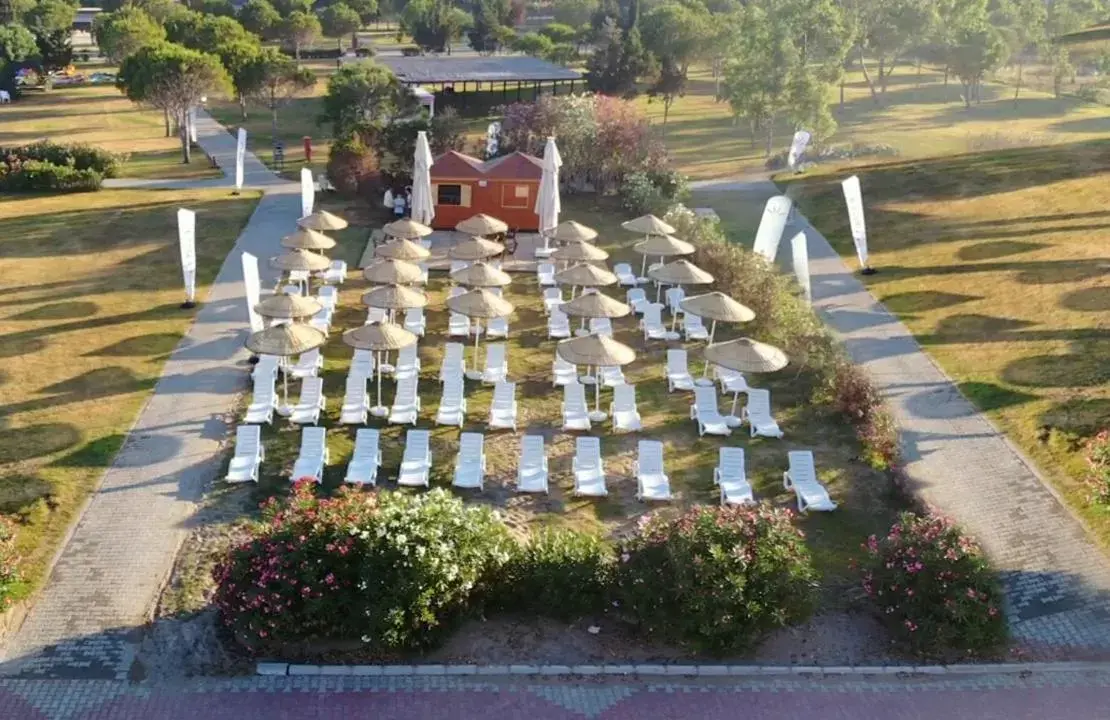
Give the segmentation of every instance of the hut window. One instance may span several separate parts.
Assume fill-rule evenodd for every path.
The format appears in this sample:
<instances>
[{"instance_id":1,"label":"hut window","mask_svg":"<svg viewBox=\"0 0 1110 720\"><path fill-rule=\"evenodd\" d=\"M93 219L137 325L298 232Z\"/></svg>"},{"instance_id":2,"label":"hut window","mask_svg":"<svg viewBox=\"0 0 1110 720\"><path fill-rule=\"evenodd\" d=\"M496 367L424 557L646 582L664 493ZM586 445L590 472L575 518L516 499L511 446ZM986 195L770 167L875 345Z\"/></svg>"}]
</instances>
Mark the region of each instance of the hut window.
<instances>
[{"instance_id":1,"label":"hut window","mask_svg":"<svg viewBox=\"0 0 1110 720\"><path fill-rule=\"evenodd\" d=\"M528 199L530 194L528 185L522 185L515 184L503 186L502 197L502 207L520 208L529 207Z\"/></svg>"},{"instance_id":2,"label":"hut window","mask_svg":"<svg viewBox=\"0 0 1110 720\"><path fill-rule=\"evenodd\" d=\"M437 189L437 205L443 205L458 206L462 205L462 186L457 184L438 184Z\"/></svg>"}]
</instances>

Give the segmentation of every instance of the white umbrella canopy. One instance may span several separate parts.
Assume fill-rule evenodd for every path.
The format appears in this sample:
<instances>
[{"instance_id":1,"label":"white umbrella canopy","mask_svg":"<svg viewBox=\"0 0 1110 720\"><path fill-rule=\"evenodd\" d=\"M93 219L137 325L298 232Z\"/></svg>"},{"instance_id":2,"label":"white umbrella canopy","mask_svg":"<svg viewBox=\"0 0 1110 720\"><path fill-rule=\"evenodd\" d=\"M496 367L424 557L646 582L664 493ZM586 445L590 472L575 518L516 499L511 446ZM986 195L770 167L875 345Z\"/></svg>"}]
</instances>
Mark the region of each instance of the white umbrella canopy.
<instances>
[{"instance_id":1,"label":"white umbrella canopy","mask_svg":"<svg viewBox=\"0 0 1110 720\"><path fill-rule=\"evenodd\" d=\"M512 277L507 273L483 262L475 262L465 268L450 273L451 280L461 285L472 287L503 287L512 283Z\"/></svg>"},{"instance_id":2,"label":"white umbrella canopy","mask_svg":"<svg viewBox=\"0 0 1110 720\"><path fill-rule=\"evenodd\" d=\"M534 211L538 217L538 227L544 239L544 249L548 248L548 237L556 229L561 208L561 200L559 190L559 172L563 163L557 148L554 137L547 137L542 163L542 174Z\"/></svg>"},{"instance_id":3,"label":"white umbrella canopy","mask_svg":"<svg viewBox=\"0 0 1110 720\"><path fill-rule=\"evenodd\" d=\"M417 335L395 324L387 322L367 325L344 332L342 341L352 348L375 351L377 383L377 404L370 410L374 416L381 417L388 414L388 410L382 403L381 383L382 369L382 353L401 349L417 343Z\"/></svg>"},{"instance_id":4,"label":"white umbrella canopy","mask_svg":"<svg viewBox=\"0 0 1110 720\"><path fill-rule=\"evenodd\" d=\"M310 296L279 294L267 297L255 306L256 312L263 317L277 319L297 319L310 317L321 311L323 307L316 298Z\"/></svg>"},{"instance_id":5,"label":"white umbrella canopy","mask_svg":"<svg viewBox=\"0 0 1110 720\"><path fill-rule=\"evenodd\" d=\"M647 235L668 235L676 232L675 228L665 222L652 214L647 214L621 224L622 228L632 232Z\"/></svg>"},{"instance_id":6,"label":"white umbrella canopy","mask_svg":"<svg viewBox=\"0 0 1110 720\"><path fill-rule=\"evenodd\" d=\"M377 260L363 269L364 278L371 283L383 285L394 284L414 284L422 281L423 273L417 265L404 261L385 258Z\"/></svg>"},{"instance_id":7,"label":"white umbrella canopy","mask_svg":"<svg viewBox=\"0 0 1110 720\"><path fill-rule=\"evenodd\" d=\"M570 364L598 367L623 366L635 361L636 353L632 348L607 336L593 334L585 336L561 341L556 344L556 353ZM600 409L600 378L594 377L595 395L595 410L590 420L603 421L606 415Z\"/></svg>"},{"instance_id":8,"label":"white umbrella canopy","mask_svg":"<svg viewBox=\"0 0 1110 720\"><path fill-rule=\"evenodd\" d=\"M394 221L387 224L382 228L384 234L390 237L397 238L414 240L424 237L433 233L431 228L410 218L403 219Z\"/></svg>"},{"instance_id":9,"label":"white umbrella canopy","mask_svg":"<svg viewBox=\"0 0 1110 720\"><path fill-rule=\"evenodd\" d=\"M435 215L430 172L433 160L428 141L426 131L418 131L414 159L411 214L412 219L417 222L426 225L431 223Z\"/></svg>"},{"instance_id":10,"label":"white umbrella canopy","mask_svg":"<svg viewBox=\"0 0 1110 720\"><path fill-rule=\"evenodd\" d=\"M458 223L455 228L458 232L469 235L479 237L507 232L508 226L505 222L484 213L480 213Z\"/></svg>"},{"instance_id":11,"label":"white umbrella canopy","mask_svg":"<svg viewBox=\"0 0 1110 720\"><path fill-rule=\"evenodd\" d=\"M603 261L609 258L609 253L593 245L583 242L573 242L555 251L551 254L551 259L563 262L598 262Z\"/></svg>"},{"instance_id":12,"label":"white umbrella canopy","mask_svg":"<svg viewBox=\"0 0 1110 720\"><path fill-rule=\"evenodd\" d=\"M479 260L500 255L505 252L505 245L477 236L463 239L450 248L448 254L451 259L470 261Z\"/></svg>"},{"instance_id":13,"label":"white umbrella canopy","mask_svg":"<svg viewBox=\"0 0 1110 720\"><path fill-rule=\"evenodd\" d=\"M427 259L431 255L430 251L412 240L401 238L378 246L374 251L375 257L388 258L410 262L418 262Z\"/></svg>"},{"instance_id":14,"label":"white umbrella canopy","mask_svg":"<svg viewBox=\"0 0 1110 720\"><path fill-rule=\"evenodd\" d=\"M334 248L337 244L335 240L315 230L300 228L298 230L282 238L281 243L282 247L294 249L298 248L309 250L326 250Z\"/></svg>"},{"instance_id":15,"label":"white umbrella canopy","mask_svg":"<svg viewBox=\"0 0 1110 720\"><path fill-rule=\"evenodd\" d=\"M551 235L552 239L563 242L591 242L598 237L598 232L592 228L581 224L575 221L571 220L560 223L556 226L553 234Z\"/></svg>"},{"instance_id":16,"label":"white umbrella canopy","mask_svg":"<svg viewBox=\"0 0 1110 720\"><path fill-rule=\"evenodd\" d=\"M299 219L296 224L302 228L322 232L340 230L344 229L348 227L348 222L344 219L329 212L321 210Z\"/></svg>"}]
</instances>

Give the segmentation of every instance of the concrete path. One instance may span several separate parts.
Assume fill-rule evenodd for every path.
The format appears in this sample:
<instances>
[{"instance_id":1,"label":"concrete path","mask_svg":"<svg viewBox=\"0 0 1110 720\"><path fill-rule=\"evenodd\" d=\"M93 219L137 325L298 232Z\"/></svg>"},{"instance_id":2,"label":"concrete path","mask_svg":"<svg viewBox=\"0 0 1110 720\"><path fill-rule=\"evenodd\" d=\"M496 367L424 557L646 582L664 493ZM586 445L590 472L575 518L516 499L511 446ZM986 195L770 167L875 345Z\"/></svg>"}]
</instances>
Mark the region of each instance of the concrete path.
<instances>
[{"instance_id":1,"label":"concrete path","mask_svg":"<svg viewBox=\"0 0 1110 720\"><path fill-rule=\"evenodd\" d=\"M1079 718L1106 718L1110 676L1104 672L1062 672L1030 675L990 675L846 678L799 677L788 674L737 680L662 678L588 680L432 677L258 677L194 680L178 685L138 685L109 681L0 680L0 718L24 720L241 720L375 718L386 720L586 720L735 720L779 720L799 718L830 720L920 720L927 718L990 720L1075 720Z\"/></svg>"},{"instance_id":2,"label":"concrete path","mask_svg":"<svg viewBox=\"0 0 1110 720\"><path fill-rule=\"evenodd\" d=\"M887 398L902 431L905 471L917 495L975 535L1004 576L1013 635L1028 649L1049 658L1058 651L1105 656L1110 650L1110 562L1088 537L1082 525L1042 479L1033 465L980 413L962 396L950 378L924 353L906 327L867 291L822 235L800 214L787 229L779 254L790 263L788 239L802 229L808 238L813 304L820 316L842 337L854 361L864 366ZM712 201L721 192L721 202L763 202L778 190L764 178L696 184Z\"/></svg>"},{"instance_id":3,"label":"concrete path","mask_svg":"<svg viewBox=\"0 0 1110 720\"><path fill-rule=\"evenodd\" d=\"M170 357L153 394L64 547L48 581L20 628L7 639L0 664L0 676L126 678L140 637L188 529L188 521L203 488L218 473L229 417L248 376L239 365L248 356L242 345L247 324L239 253L249 251L263 259L277 253L279 238L290 231L300 214L299 187L276 179L257 159L248 154L245 165L247 184L267 190L220 271L207 298L203 298L194 323ZM198 119L198 140L206 151L219 157L224 167L234 167L235 140L208 116Z\"/></svg>"}]
</instances>

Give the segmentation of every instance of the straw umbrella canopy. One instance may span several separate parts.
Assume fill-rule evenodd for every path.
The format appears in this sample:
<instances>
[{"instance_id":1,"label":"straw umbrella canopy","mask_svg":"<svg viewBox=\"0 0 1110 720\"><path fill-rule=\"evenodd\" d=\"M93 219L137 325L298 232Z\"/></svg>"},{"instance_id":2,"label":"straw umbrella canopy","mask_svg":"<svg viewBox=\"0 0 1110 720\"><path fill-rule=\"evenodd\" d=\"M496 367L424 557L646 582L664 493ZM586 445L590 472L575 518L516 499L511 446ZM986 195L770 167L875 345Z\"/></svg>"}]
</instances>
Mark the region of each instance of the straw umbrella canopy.
<instances>
[{"instance_id":1,"label":"straw umbrella canopy","mask_svg":"<svg viewBox=\"0 0 1110 720\"><path fill-rule=\"evenodd\" d=\"M450 249L448 254L451 259L470 261L475 261L503 254L506 248L503 244L480 237L471 237L458 242Z\"/></svg>"},{"instance_id":2,"label":"straw umbrella canopy","mask_svg":"<svg viewBox=\"0 0 1110 720\"><path fill-rule=\"evenodd\" d=\"M395 310L426 307L428 301L425 293L420 290L397 284L390 284L374 288L362 295L361 300L367 307L386 309L390 311L391 321Z\"/></svg>"},{"instance_id":3,"label":"straw umbrella canopy","mask_svg":"<svg viewBox=\"0 0 1110 720\"><path fill-rule=\"evenodd\" d=\"M618 318L627 316L632 310L630 306L601 293L588 293L560 305L560 310L567 315L582 318L582 326L579 331L579 335L587 335L585 328L586 318Z\"/></svg>"},{"instance_id":4,"label":"straw umbrella canopy","mask_svg":"<svg viewBox=\"0 0 1110 720\"><path fill-rule=\"evenodd\" d=\"M374 284L384 285L393 284L414 284L420 282L423 277L421 269L416 265L405 261L386 258L378 260L364 268L363 272L365 279Z\"/></svg>"},{"instance_id":5,"label":"straw umbrella canopy","mask_svg":"<svg viewBox=\"0 0 1110 720\"><path fill-rule=\"evenodd\" d=\"M432 234L433 229L410 218L405 218L385 224L382 229L385 235L395 238L415 240L426 236Z\"/></svg>"},{"instance_id":6,"label":"straw umbrella canopy","mask_svg":"<svg viewBox=\"0 0 1110 720\"><path fill-rule=\"evenodd\" d=\"M651 271L650 277L660 283L679 286L690 285L711 284L714 280L713 276L684 259L669 263Z\"/></svg>"},{"instance_id":7,"label":"straw umbrella canopy","mask_svg":"<svg viewBox=\"0 0 1110 720\"><path fill-rule=\"evenodd\" d=\"M649 255L658 256L662 263L664 258L693 254L696 250L695 246L685 241L680 240L669 235L655 235L649 237L633 246L633 250L643 255L641 275L646 274L646 264Z\"/></svg>"},{"instance_id":8,"label":"straw umbrella canopy","mask_svg":"<svg viewBox=\"0 0 1110 720\"><path fill-rule=\"evenodd\" d=\"M625 222L620 226L626 230L647 236L654 235L668 235L676 232L675 228L650 213Z\"/></svg>"},{"instance_id":9,"label":"straw umbrella canopy","mask_svg":"<svg viewBox=\"0 0 1110 720\"><path fill-rule=\"evenodd\" d=\"M325 270L330 267L330 260L325 256L298 248L271 258L271 267L288 272L296 271L315 272Z\"/></svg>"},{"instance_id":10,"label":"straw umbrella canopy","mask_svg":"<svg viewBox=\"0 0 1110 720\"><path fill-rule=\"evenodd\" d=\"M724 368L744 373L771 373L782 369L789 363L785 353L777 347L745 337L734 340L708 346L704 352L706 361ZM734 393L734 399L729 424L735 426L740 425L736 414L739 390Z\"/></svg>"},{"instance_id":11,"label":"straw umbrella canopy","mask_svg":"<svg viewBox=\"0 0 1110 720\"><path fill-rule=\"evenodd\" d=\"M617 283L617 278L613 273L606 269L586 263L581 263L556 273L553 278L561 285L572 285L572 300L574 295L576 287L598 287L612 285Z\"/></svg>"},{"instance_id":12,"label":"straw umbrella canopy","mask_svg":"<svg viewBox=\"0 0 1110 720\"><path fill-rule=\"evenodd\" d=\"M342 337L345 344L356 349L369 350L375 352L377 383L377 404L369 410L376 418L388 415L388 410L382 403L381 387L382 365L382 353L401 349L417 342L417 335L393 323L379 323L371 325L365 325L345 332Z\"/></svg>"},{"instance_id":13,"label":"straw umbrella canopy","mask_svg":"<svg viewBox=\"0 0 1110 720\"><path fill-rule=\"evenodd\" d=\"M295 322L288 324L274 326L251 334L247 339L245 344L248 350L257 355L271 355L279 357L283 364L289 357L321 347L326 341L326 335L321 331L305 323ZM291 412L288 402L288 372L283 372L283 403L278 408L279 414L287 415Z\"/></svg>"},{"instance_id":14,"label":"straw umbrella canopy","mask_svg":"<svg viewBox=\"0 0 1110 720\"><path fill-rule=\"evenodd\" d=\"M399 239L379 245L374 252L376 257L415 262L423 261L429 257L432 253L421 245L408 239Z\"/></svg>"},{"instance_id":15,"label":"straw umbrella canopy","mask_svg":"<svg viewBox=\"0 0 1110 720\"><path fill-rule=\"evenodd\" d=\"M478 321L478 325L475 329L474 370L467 375L473 379L481 376L479 361L480 319L508 317L514 310L513 304L484 288L479 288L446 300L446 305L451 311L461 314Z\"/></svg>"},{"instance_id":16,"label":"straw umbrella canopy","mask_svg":"<svg viewBox=\"0 0 1110 720\"><path fill-rule=\"evenodd\" d=\"M599 262L608 259L609 253L593 245L583 242L574 242L553 252L550 259L565 262Z\"/></svg>"},{"instance_id":17,"label":"straw umbrella canopy","mask_svg":"<svg viewBox=\"0 0 1110 720\"><path fill-rule=\"evenodd\" d=\"M512 281L511 276L507 273L483 262L475 262L467 267L450 273L451 280L461 285L472 287L503 287L509 285Z\"/></svg>"},{"instance_id":18,"label":"straw umbrella canopy","mask_svg":"<svg viewBox=\"0 0 1110 720\"><path fill-rule=\"evenodd\" d=\"M341 230L348 227L348 222L344 219L326 211L321 210L312 213L298 220L297 225L302 228L321 232Z\"/></svg>"},{"instance_id":19,"label":"straw umbrella canopy","mask_svg":"<svg viewBox=\"0 0 1110 720\"><path fill-rule=\"evenodd\" d=\"M281 246L285 248L323 251L334 248L337 244L335 240L315 230L300 228L289 235L282 237Z\"/></svg>"},{"instance_id":20,"label":"straw umbrella canopy","mask_svg":"<svg viewBox=\"0 0 1110 720\"><path fill-rule=\"evenodd\" d=\"M279 294L268 297L257 304L254 309L261 317L276 319L298 319L311 317L322 310L324 306L315 298L310 296Z\"/></svg>"},{"instance_id":21,"label":"straw umbrella canopy","mask_svg":"<svg viewBox=\"0 0 1110 720\"><path fill-rule=\"evenodd\" d=\"M636 354L633 349L607 336L595 335L588 335L583 337L560 341L556 346L557 354L571 364L598 367L608 367L628 365L635 360ZM604 420L607 415L600 410L600 382L595 382L595 411L591 415L591 420L599 422Z\"/></svg>"},{"instance_id":22,"label":"straw umbrella canopy","mask_svg":"<svg viewBox=\"0 0 1110 720\"><path fill-rule=\"evenodd\" d=\"M568 220L558 224L554 232L551 237L556 240L564 242L591 242L598 237L598 231L572 220Z\"/></svg>"},{"instance_id":23,"label":"straw umbrella canopy","mask_svg":"<svg viewBox=\"0 0 1110 720\"><path fill-rule=\"evenodd\" d=\"M476 236L487 236L507 232L508 226L505 222L484 213L480 213L458 223L455 228L459 232L469 235Z\"/></svg>"},{"instance_id":24,"label":"straw umbrella canopy","mask_svg":"<svg viewBox=\"0 0 1110 720\"><path fill-rule=\"evenodd\" d=\"M722 292L715 291L705 294L686 298L679 304L683 311L712 321L707 345L713 345L717 321L735 323L749 322L755 318L755 312ZM701 385L709 385L713 382L708 379L708 369L710 364L707 359L703 371L703 376L697 382Z\"/></svg>"}]
</instances>

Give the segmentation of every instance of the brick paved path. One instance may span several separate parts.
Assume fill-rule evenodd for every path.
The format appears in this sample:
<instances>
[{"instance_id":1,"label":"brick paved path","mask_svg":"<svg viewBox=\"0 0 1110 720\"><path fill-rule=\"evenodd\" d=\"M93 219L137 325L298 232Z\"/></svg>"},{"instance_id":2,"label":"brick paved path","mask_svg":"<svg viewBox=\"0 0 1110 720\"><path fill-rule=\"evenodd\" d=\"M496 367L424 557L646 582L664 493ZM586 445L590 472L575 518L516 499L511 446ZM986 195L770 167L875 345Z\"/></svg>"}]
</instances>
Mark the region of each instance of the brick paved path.
<instances>
[{"instance_id":1,"label":"brick paved path","mask_svg":"<svg viewBox=\"0 0 1110 720\"><path fill-rule=\"evenodd\" d=\"M186 525L202 487L218 473L227 426L225 419L245 385L246 373L235 365L247 357L242 345L246 322L240 255L245 250L264 258L277 253L279 238L291 229L300 213L299 187L278 181L255 157L248 155L244 173L248 184L268 188L197 313L196 320L167 363L152 396L74 530L41 594L21 627L6 641L0 675L125 678L133 659L135 647L187 531ZM204 149L220 157L223 168L234 168L235 140L220 126L207 117L198 119L198 138ZM199 241L203 241L204 227L198 227Z\"/></svg>"},{"instance_id":2,"label":"brick paved path","mask_svg":"<svg viewBox=\"0 0 1110 720\"><path fill-rule=\"evenodd\" d=\"M1004 576L1013 634L1030 650L1050 655L1061 647L1071 654L1107 655L1110 651L1110 561L1091 541L1080 523L1053 493L1029 461L959 393L955 385L922 350L904 325L869 293L824 237L800 216L785 231L778 258L790 264L789 239L801 229L807 233L814 307L827 323L841 335L853 360L864 366L887 398L901 429L906 471L916 493L975 535ZM763 203L778 190L768 181L754 181L699 184L712 200L719 193L728 193L729 202Z\"/></svg>"},{"instance_id":3,"label":"brick paved path","mask_svg":"<svg viewBox=\"0 0 1110 720\"><path fill-rule=\"evenodd\" d=\"M1109 717L1110 677L1106 672L1038 674L1028 678L1016 676L966 676L941 678L796 678L789 676L726 681L666 679L577 681L452 678L275 677L193 681L169 686L134 685L115 681L0 680L0 720L267 720L380 718L384 720L647 720L658 717L674 720L794 719L831 720L924 720L928 718L991 720L1083 720Z\"/></svg>"}]
</instances>

